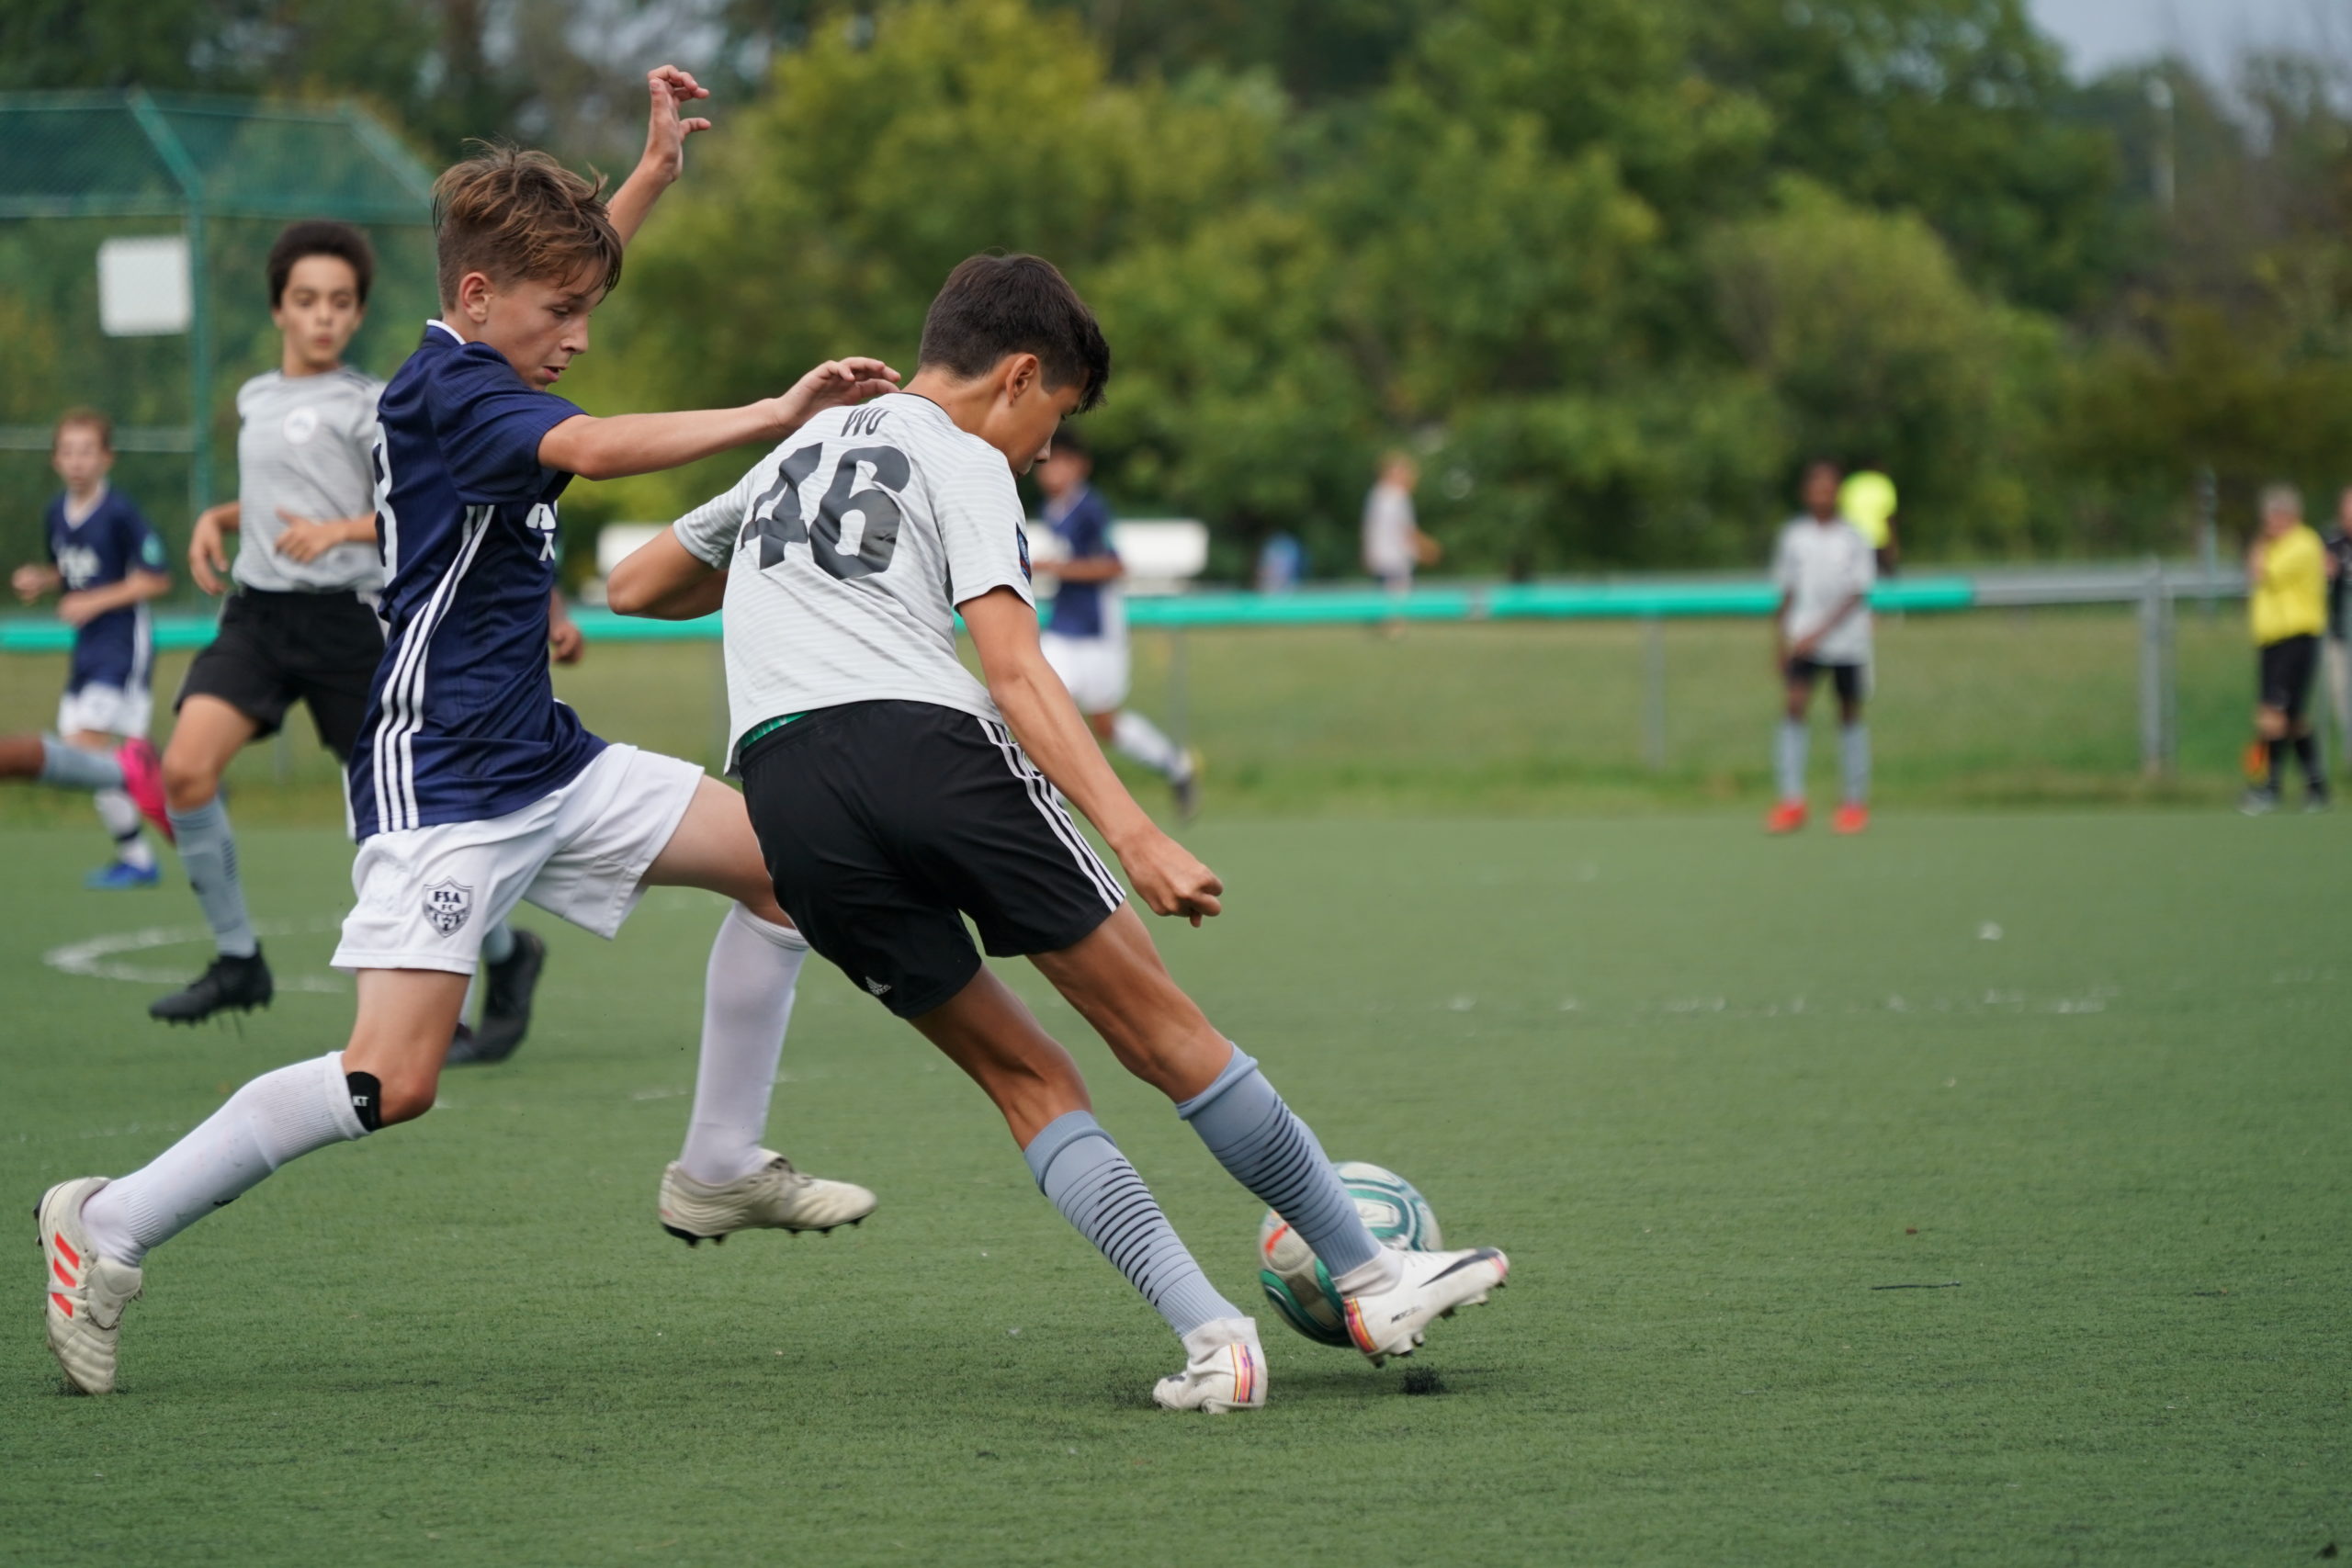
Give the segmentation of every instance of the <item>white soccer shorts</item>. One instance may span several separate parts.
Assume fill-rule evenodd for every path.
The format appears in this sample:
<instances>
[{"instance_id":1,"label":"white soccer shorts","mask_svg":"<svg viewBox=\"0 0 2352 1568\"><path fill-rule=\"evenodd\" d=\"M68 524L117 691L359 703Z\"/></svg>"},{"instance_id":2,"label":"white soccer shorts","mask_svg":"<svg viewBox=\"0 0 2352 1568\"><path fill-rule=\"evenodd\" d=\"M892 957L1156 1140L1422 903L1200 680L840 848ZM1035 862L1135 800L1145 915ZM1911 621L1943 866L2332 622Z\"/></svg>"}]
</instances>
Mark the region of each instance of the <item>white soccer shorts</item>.
<instances>
[{"instance_id":1,"label":"white soccer shorts","mask_svg":"<svg viewBox=\"0 0 2352 1568\"><path fill-rule=\"evenodd\" d=\"M642 896L641 879L684 815L705 774L692 763L626 745L610 744L569 784L517 811L494 818L377 833L360 845L352 873L356 898L333 962L340 969L428 969L471 975L477 970L482 934L525 899L601 937L612 938Z\"/></svg>"},{"instance_id":2,"label":"white soccer shorts","mask_svg":"<svg viewBox=\"0 0 2352 1568\"><path fill-rule=\"evenodd\" d=\"M1118 711L1125 703L1130 684L1130 652L1125 637L1075 637L1047 632L1041 634L1040 644L1047 661L1065 684L1081 713L1091 715Z\"/></svg>"},{"instance_id":3,"label":"white soccer shorts","mask_svg":"<svg viewBox=\"0 0 2352 1568\"><path fill-rule=\"evenodd\" d=\"M56 732L62 739L81 732L97 732L129 739L146 737L151 724L153 700L150 689L92 683L67 692L61 698L56 717Z\"/></svg>"}]
</instances>

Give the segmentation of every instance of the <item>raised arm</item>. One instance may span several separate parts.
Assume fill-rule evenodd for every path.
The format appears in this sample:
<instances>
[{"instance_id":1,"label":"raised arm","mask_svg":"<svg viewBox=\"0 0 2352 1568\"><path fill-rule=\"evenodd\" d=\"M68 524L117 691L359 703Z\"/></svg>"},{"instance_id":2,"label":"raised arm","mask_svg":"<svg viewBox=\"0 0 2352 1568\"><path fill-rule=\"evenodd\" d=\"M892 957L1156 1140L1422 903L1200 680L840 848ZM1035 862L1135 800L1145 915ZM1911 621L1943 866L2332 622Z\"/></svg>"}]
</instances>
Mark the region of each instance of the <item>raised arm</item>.
<instances>
[{"instance_id":1,"label":"raised arm","mask_svg":"<svg viewBox=\"0 0 2352 1568\"><path fill-rule=\"evenodd\" d=\"M1012 589L1000 586L958 605L978 654L985 683L1023 749L1044 774L1092 822L1119 858L1138 896L1157 914L1187 917L1194 926L1221 910L1222 884L1213 872L1161 830L1133 799L1108 763L1065 688L1041 652L1035 610Z\"/></svg>"},{"instance_id":2,"label":"raised arm","mask_svg":"<svg viewBox=\"0 0 2352 1568\"><path fill-rule=\"evenodd\" d=\"M684 117L684 106L710 96L688 72L665 64L647 73L650 109L647 141L638 166L606 205L607 215L625 246L631 241L662 192L683 174L685 138L711 127L708 118Z\"/></svg>"}]
</instances>

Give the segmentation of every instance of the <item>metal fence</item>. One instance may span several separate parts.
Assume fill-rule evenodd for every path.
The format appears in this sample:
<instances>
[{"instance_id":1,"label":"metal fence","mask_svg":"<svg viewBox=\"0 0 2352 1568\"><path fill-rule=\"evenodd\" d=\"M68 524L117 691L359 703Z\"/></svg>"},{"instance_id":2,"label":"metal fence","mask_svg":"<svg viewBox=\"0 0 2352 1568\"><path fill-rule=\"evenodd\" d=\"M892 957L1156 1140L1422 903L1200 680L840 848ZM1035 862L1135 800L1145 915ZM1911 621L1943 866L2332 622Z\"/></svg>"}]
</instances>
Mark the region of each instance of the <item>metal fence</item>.
<instances>
[{"instance_id":1,"label":"metal fence","mask_svg":"<svg viewBox=\"0 0 2352 1568\"><path fill-rule=\"evenodd\" d=\"M1426 624L1528 621L1634 621L1642 626L1642 756L1654 770L1668 765L1668 688L1665 627L1668 621L1714 618L1760 619L1773 614L1780 597L1771 582L1751 578L1442 583L1401 597L1358 587L1317 588L1279 595L1216 591L1130 599L1126 615L1132 629L1171 638L1171 727L1182 732L1186 704L1184 639L1193 630L1376 625L1393 619ZM2139 565L2013 569L1902 578L1880 584L1872 595L1873 608L1883 614L1935 615L2019 608L2130 604L2137 607L2140 762L2152 775L2171 773L2179 750L2175 626L2183 599L2211 606L2245 596L2244 575L2151 559ZM719 617L677 622L634 619L584 607L575 613L583 630L598 644L718 641ZM0 618L0 653L57 653L70 648L74 631L51 617ZM214 622L210 615L181 614L155 617L157 649L192 649L210 641Z\"/></svg>"}]
</instances>

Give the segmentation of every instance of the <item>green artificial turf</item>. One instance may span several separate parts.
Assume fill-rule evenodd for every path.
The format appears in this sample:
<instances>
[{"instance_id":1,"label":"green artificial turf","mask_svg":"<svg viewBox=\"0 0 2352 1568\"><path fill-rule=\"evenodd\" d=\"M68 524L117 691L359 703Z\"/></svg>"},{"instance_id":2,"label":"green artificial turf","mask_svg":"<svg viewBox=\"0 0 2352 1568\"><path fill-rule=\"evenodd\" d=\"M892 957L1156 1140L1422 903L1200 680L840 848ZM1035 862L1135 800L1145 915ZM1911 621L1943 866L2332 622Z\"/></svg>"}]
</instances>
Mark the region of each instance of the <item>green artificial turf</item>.
<instances>
[{"instance_id":1,"label":"green artificial turf","mask_svg":"<svg viewBox=\"0 0 2352 1568\"><path fill-rule=\"evenodd\" d=\"M1193 840L1231 885L1230 913L1201 931L1159 927L1174 968L1341 1156L1389 1164L1426 1190L1453 1241L1510 1248L1511 1288L1383 1371L1264 1324L1273 1367L1270 1407L1221 1420L1156 1411L1147 1392L1180 1358L1157 1321L1050 1210L978 1092L834 973L811 965L789 1042L775 1138L809 1168L871 1183L883 1207L862 1230L686 1249L658 1230L650 1201L684 1126L712 898L658 892L613 945L558 928L533 1039L510 1065L451 1074L443 1108L415 1125L308 1157L150 1258L148 1298L130 1309L119 1397L65 1397L40 1343L28 1204L48 1181L134 1166L256 1071L339 1045L350 1007L324 969L348 856L331 831L252 831L246 877L288 994L245 1025L169 1032L141 1015L154 985L60 975L42 953L107 933L196 924L186 893L83 894L89 832L0 831L12 910L0 940L0 1190L20 1217L15 1328L0 1337L0 1562L425 1563L2302 1562L2352 1533L2351 1217L2342 820L2163 814L1917 817L1890 812L1866 839L1766 841L1746 818L1209 823ZM1251 1302L1257 1209L1172 1117L1041 998L1091 1068L1101 1111L1221 1287ZM203 958L186 940L107 960L177 976Z\"/></svg>"}]
</instances>

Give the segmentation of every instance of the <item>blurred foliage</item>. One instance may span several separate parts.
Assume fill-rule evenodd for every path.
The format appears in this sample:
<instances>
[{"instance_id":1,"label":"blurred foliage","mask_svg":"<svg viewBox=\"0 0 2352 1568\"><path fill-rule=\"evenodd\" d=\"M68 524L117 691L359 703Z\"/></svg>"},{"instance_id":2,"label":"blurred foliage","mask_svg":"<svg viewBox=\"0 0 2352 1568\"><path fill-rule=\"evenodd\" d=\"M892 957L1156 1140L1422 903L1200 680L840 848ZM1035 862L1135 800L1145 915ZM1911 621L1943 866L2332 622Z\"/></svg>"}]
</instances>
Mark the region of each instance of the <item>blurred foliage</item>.
<instances>
[{"instance_id":1,"label":"blurred foliage","mask_svg":"<svg viewBox=\"0 0 2352 1568\"><path fill-rule=\"evenodd\" d=\"M771 393L821 356L875 351L910 369L924 305L953 263L979 249L1035 250L1061 264L1101 312L1117 359L1110 404L1090 419L1102 484L1130 513L1183 512L1213 522L1224 576L1276 529L1302 535L1318 572L1354 571L1356 514L1378 454L1403 446L1423 457L1422 514L1457 570L1513 572L1740 564L1757 559L1806 456L1881 462L1898 479L1910 547L1940 558L2187 549L2209 469L2233 530L2266 478L2333 488L2352 474L2352 120L2346 63L2311 55L2251 58L2224 84L2164 61L2079 84L2015 0L396 0L361 13L317 0L23 0L0 14L0 49L39 82L363 96L435 157L478 133L539 142L618 173L636 140L642 65L674 57L719 89L687 177L644 234L570 393L594 410L710 405ZM731 480L740 454L685 472L572 491L569 526L670 514ZM39 310L8 340L68 380L74 335ZM64 384L37 370L6 395L36 420Z\"/></svg>"}]
</instances>

